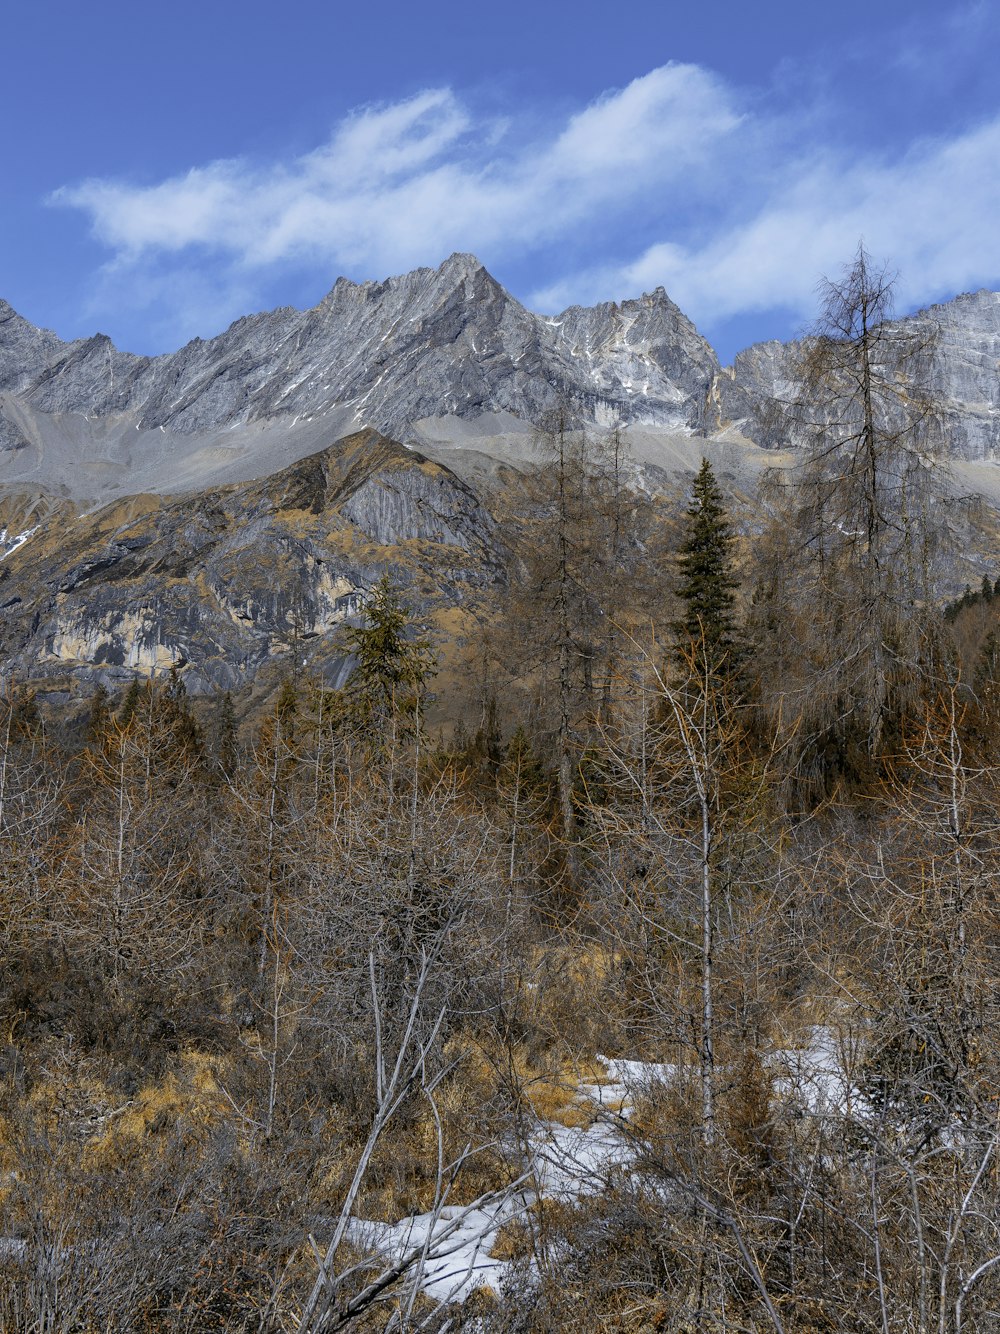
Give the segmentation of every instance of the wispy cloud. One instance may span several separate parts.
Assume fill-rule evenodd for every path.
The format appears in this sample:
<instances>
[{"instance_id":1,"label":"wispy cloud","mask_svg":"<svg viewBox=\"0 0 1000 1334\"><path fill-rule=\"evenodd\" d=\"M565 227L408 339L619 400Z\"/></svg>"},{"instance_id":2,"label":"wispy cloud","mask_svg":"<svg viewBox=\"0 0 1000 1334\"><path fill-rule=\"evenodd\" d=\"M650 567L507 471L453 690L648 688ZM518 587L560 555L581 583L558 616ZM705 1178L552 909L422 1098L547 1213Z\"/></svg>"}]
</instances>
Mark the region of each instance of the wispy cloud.
<instances>
[{"instance_id":1,"label":"wispy cloud","mask_svg":"<svg viewBox=\"0 0 1000 1334\"><path fill-rule=\"evenodd\" d=\"M341 270L372 277L439 260L452 249L473 250L488 263L521 264L541 254L554 280L527 295L536 308L556 309L572 302L619 297L661 284L698 323L781 306L806 317L813 306L816 281L853 252L859 238L903 271L902 299L913 304L1000 277L1000 250L995 221L1000 211L1000 116L942 139L921 142L894 156L852 153L817 140L818 124L805 113L751 111L741 91L701 67L671 63L606 94L542 132L483 115L448 88L430 89L396 103L360 108L335 126L327 142L289 162L215 161L148 186L97 178L61 188L53 202L85 211L94 234L111 252L102 283L155 311L163 326L176 290L175 322L239 314L279 271L313 269L330 281Z\"/></svg>"},{"instance_id":2,"label":"wispy cloud","mask_svg":"<svg viewBox=\"0 0 1000 1334\"><path fill-rule=\"evenodd\" d=\"M900 161L850 161L821 155L788 163L785 181L747 217L718 223L700 244L654 243L636 257L581 272L531 294L534 304L556 309L570 300L595 300L663 284L684 310L707 322L755 311L784 307L805 317L814 306L818 277L834 274L863 238L868 248L900 271L898 294L903 306L913 306L1000 277L1000 239L995 220L1000 214L1000 118L951 140L919 144Z\"/></svg>"},{"instance_id":3,"label":"wispy cloud","mask_svg":"<svg viewBox=\"0 0 1000 1334\"><path fill-rule=\"evenodd\" d=\"M243 160L218 161L148 187L94 178L56 191L53 202L80 208L90 215L94 235L115 252L119 262L134 264L150 254L201 248L222 253L251 268L307 257L376 268L416 264L445 247L506 250L554 237L598 207L619 208L647 187L658 188L703 168L713 148L740 125L731 94L709 73L693 66L667 65L607 95L568 120L547 140L518 141L490 119L478 119L447 89L431 89L400 103L361 109L337 126L326 144L288 164L262 166Z\"/></svg>"}]
</instances>

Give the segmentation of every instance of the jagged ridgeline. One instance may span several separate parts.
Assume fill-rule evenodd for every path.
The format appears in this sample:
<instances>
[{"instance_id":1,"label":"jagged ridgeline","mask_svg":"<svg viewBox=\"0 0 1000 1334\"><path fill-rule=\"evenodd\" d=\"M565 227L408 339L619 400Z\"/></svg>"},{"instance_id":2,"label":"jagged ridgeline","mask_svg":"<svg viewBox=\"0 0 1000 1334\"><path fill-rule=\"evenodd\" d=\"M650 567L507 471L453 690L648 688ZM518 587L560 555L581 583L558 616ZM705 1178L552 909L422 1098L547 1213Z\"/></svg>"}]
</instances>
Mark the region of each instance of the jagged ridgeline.
<instances>
[{"instance_id":1,"label":"jagged ridgeline","mask_svg":"<svg viewBox=\"0 0 1000 1334\"><path fill-rule=\"evenodd\" d=\"M496 519L504 497L544 456L538 428L558 415L596 435L621 427L631 458L630 483L648 492L687 483L705 452L735 495L752 498L757 477L793 439L795 346L761 344L722 370L711 347L664 292L545 317L525 310L472 256L455 254L440 267L359 285L343 279L311 310L281 309L240 319L222 335L152 359L121 352L103 335L70 343L33 326L0 301L0 542L0 656L17 675L112 685L180 663L192 692L236 686L304 639L312 646L302 655L337 680L342 667L328 635L388 567L394 570L424 614L482 615L504 580L506 551ZM982 292L924 312L914 320L937 333L923 369L945 431L961 461L991 461L998 447L1000 296ZM971 486L991 494L988 469Z\"/></svg>"}]
</instances>

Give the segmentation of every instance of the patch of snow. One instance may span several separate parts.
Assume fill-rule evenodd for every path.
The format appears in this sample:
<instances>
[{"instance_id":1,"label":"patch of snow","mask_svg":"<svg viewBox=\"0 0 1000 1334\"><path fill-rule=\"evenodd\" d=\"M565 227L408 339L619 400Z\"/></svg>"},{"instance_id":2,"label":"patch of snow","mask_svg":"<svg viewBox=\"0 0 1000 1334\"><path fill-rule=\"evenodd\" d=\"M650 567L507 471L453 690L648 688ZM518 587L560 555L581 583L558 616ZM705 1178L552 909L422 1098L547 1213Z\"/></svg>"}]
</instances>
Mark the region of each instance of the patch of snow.
<instances>
[{"instance_id":1,"label":"patch of snow","mask_svg":"<svg viewBox=\"0 0 1000 1334\"><path fill-rule=\"evenodd\" d=\"M462 1302L478 1288L487 1287L499 1295L508 1263L489 1256L500 1228L522 1209L517 1203L505 1202L493 1208L469 1209L458 1206L447 1206L436 1215L429 1213L411 1217L394 1224L354 1220L350 1229L351 1238L396 1262L415 1252L422 1253L422 1289L433 1299L443 1302Z\"/></svg>"},{"instance_id":2,"label":"patch of snow","mask_svg":"<svg viewBox=\"0 0 1000 1334\"><path fill-rule=\"evenodd\" d=\"M609 1173L630 1166L635 1158L635 1148L615 1126L596 1121L590 1125L569 1127L557 1122L543 1123L530 1142L534 1174L540 1196L572 1204L582 1196L600 1193Z\"/></svg>"},{"instance_id":3,"label":"patch of snow","mask_svg":"<svg viewBox=\"0 0 1000 1334\"><path fill-rule=\"evenodd\" d=\"M776 1072L775 1087L780 1096L800 1100L809 1114L815 1116L848 1115L869 1110L867 1101L849 1072L849 1067L854 1064L857 1053L851 1044L827 1026L817 1025L812 1028L806 1045L800 1048L782 1048L772 1056L771 1065Z\"/></svg>"},{"instance_id":4,"label":"patch of snow","mask_svg":"<svg viewBox=\"0 0 1000 1334\"><path fill-rule=\"evenodd\" d=\"M605 1066L608 1071L610 1082L599 1084L583 1084L580 1089L592 1100L603 1106L617 1105L623 1117L629 1115L633 1108L636 1097L646 1093L654 1086L673 1081L680 1072L680 1067L673 1064L659 1063L597 1055L595 1059Z\"/></svg>"},{"instance_id":5,"label":"patch of snow","mask_svg":"<svg viewBox=\"0 0 1000 1334\"><path fill-rule=\"evenodd\" d=\"M353 1219L350 1232L353 1239L395 1262L417 1254L421 1255L421 1288L433 1299L443 1302L463 1302L476 1288L487 1287L499 1296L513 1271L511 1262L495 1258L490 1254L502 1226L520 1216L540 1197L571 1204L604 1191L609 1175L631 1171L640 1147L626 1132L625 1123L637 1095L678 1074L680 1066L598 1056L610 1075L608 1081L579 1083L580 1098L600 1109L592 1123L575 1126L540 1120L528 1137L526 1165L536 1189L523 1189L494 1206L484 1208L455 1206L389 1223Z\"/></svg>"},{"instance_id":6,"label":"patch of snow","mask_svg":"<svg viewBox=\"0 0 1000 1334\"><path fill-rule=\"evenodd\" d=\"M13 538L8 538L8 532L6 528L0 530L0 561L22 546L38 531L38 526L19 532Z\"/></svg>"}]
</instances>

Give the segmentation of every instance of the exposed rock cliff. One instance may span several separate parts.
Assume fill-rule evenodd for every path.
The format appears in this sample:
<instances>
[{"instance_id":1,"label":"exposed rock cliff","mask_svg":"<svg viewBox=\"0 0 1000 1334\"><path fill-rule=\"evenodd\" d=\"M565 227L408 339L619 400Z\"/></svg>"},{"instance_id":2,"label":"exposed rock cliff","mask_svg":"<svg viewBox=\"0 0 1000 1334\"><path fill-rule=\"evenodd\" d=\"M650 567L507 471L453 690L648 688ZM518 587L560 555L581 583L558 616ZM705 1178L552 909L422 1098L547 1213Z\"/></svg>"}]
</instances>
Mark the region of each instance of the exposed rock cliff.
<instances>
[{"instance_id":1,"label":"exposed rock cliff","mask_svg":"<svg viewBox=\"0 0 1000 1334\"><path fill-rule=\"evenodd\" d=\"M952 457L968 460L988 460L1000 455L1000 293L983 291L930 307L896 322L892 327L916 351L906 369L911 380L930 400L934 436ZM719 372L710 391L709 425L740 421L747 436L767 447L797 440L797 401L801 398L797 369L803 352L803 343L768 342L755 345L738 354L732 367Z\"/></svg>"},{"instance_id":2,"label":"exposed rock cliff","mask_svg":"<svg viewBox=\"0 0 1000 1334\"><path fill-rule=\"evenodd\" d=\"M502 545L491 517L467 486L445 468L368 430L291 466L265 481L174 500L140 496L90 515L74 515L69 504L42 517L28 539L8 552L0 565L0 654L19 675L105 681L109 685L180 664L190 690L237 686L253 676L267 661L297 654L335 681L343 664L334 629L359 606L367 591L389 565L423 612L471 606L501 578Z\"/></svg>"}]
</instances>

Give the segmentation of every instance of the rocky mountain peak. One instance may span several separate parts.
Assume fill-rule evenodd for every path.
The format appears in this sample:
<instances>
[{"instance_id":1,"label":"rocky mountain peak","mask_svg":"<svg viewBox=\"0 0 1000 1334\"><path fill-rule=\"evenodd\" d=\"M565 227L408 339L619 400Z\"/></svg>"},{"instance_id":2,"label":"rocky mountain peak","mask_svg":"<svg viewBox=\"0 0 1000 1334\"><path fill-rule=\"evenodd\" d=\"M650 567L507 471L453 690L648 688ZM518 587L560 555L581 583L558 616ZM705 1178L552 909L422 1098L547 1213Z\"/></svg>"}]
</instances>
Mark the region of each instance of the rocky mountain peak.
<instances>
[{"instance_id":1,"label":"rocky mountain peak","mask_svg":"<svg viewBox=\"0 0 1000 1334\"><path fill-rule=\"evenodd\" d=\"M490 277L485 268L475 255L468 252L453 252L439 267L437 272L441 277L458 282L476 278L482 274Z\"/></svg>"},{"instance_id":2,"label":"rocky mountain peak","mask_svg":"<svg viewBox=\"0 0 1000 1334\"><path fill-rule=\"evenodd\" d=\"M404 274L390 277L383 280L368 280L358 283L342 275L315 309L324 310L346 302L361 300L370 303L403 294L412 299L421 292L438 291L450 291L465 284L486 281L498 290L503 291L478 259L470 253L455 252L437 268L421 267Z\"/></svg>"},{"instance_id":3,"label":"rocky mountain peak","mask_svg":"<svg viewBox=\"0 0 1000 1334\"><path fill-rule=\"evenodd\" d=\"M718 365L711 349L662 291L619 305L571 309L555 320L531 313L502 287L474 255L456 251L439 266L360 285L342 276L317 306L305 311L285 308L244 317L216 337L152 359L119 352L104 334L70 344L15 317L0 323L0 388L17 399L0 407L0 446L16 452L27 440L52 438L56 415L81 414L100 457L110 457L101 434L133 425L142 442L153 432L192 437L242 429L251 423L328 421L338 431L369 425L403 441L415 435L415 424L425 419L506 413L535 424L557 405L570 404L580 419L604 425L635 420L676 428L701 426L706 390ZM127 457L133 457L140 442L128 437Z\"/></svg>"},{"instance_id":4,"label":"rocky mountain peak","mask_svg":"<svg viewBox=\"0 0 1000 1334\"><path fill-rule=\"evenodd\" d=\"M779 443L784 429L782 413L773 409L794 373L795 346L768 343L748 349L723 373L712 349L661 286L636 298L568 308L556 317L531 313L502 287L474 255L457 251L438 266L361 284L342 276L318 305L305 311L287 307L246 316L215 337L151 359L120 352L103 333L69 343L28 323L5 302L0 303L0 485L14 481L88 499L127 487L157 491L197 484L207 475L224 480L263 474L325 441L368 425L411 444L438 430L434 421L508 415L536 425L554 408L568 406L579 420L603 427L633 423L669 430L711 430L735 421L760 444ZM957 454L994 458L1000 450L1000 294L980 291L916 314L908 323L924 322L935 337L925 370Z\"/></svg>"}]
</instances>

